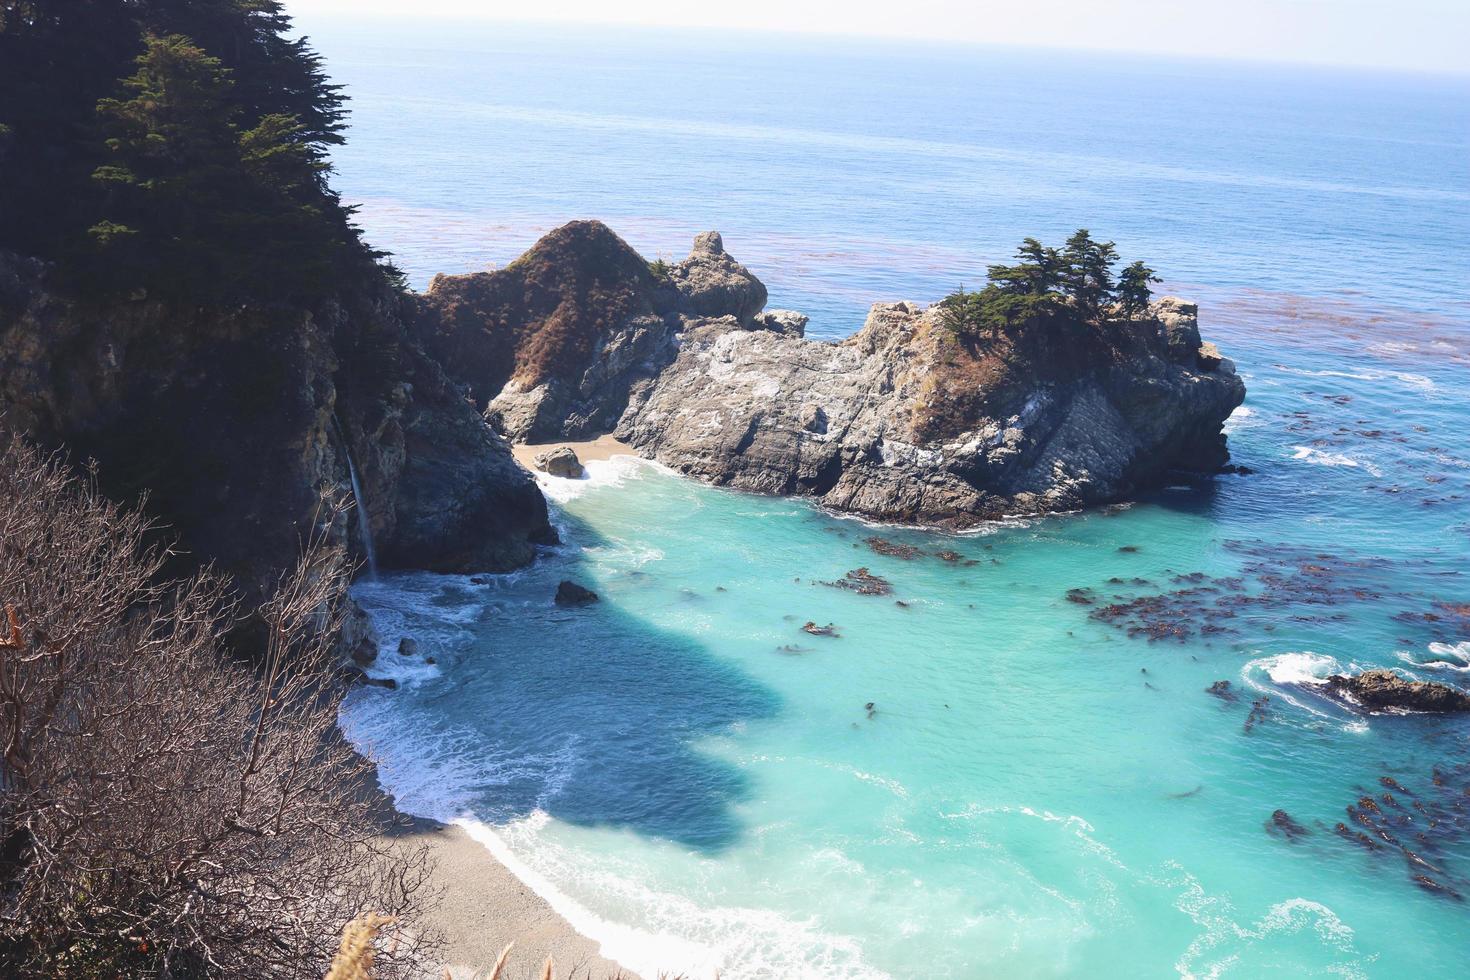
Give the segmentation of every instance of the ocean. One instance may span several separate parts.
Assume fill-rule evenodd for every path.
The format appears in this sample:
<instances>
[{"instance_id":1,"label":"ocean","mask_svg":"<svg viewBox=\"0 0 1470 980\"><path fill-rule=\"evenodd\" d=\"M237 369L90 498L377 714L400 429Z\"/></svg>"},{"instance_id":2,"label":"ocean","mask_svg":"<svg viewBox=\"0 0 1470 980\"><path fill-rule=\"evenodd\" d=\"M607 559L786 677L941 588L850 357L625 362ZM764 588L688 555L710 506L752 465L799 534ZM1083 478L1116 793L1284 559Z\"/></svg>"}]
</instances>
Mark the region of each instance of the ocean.
<instances>
[{"instance_id":1,"label":"ocean","mask_svg":"<svg viewBox=\"0 0 1470 980\"><path fill-rule=\"evenodd\" d=\"M342 714L346 733L381 759L382 781L405 811L460 822L611 956L650 978L660 970L726 977L1457 977L1470 941L1470 724L1464 718L1355 714L1323 695L1324 676L1376 666L1459 684L1470 671L1470 78L728 33L323 21L304 24L353 102L349 143L335 153L336 181L374 244L392 251L412 282L509 262L545 231L574 218L601 217L648 257L682 258L694 234L711 228L769 286L772 306L810 314L809 337L838 338L858 329L872 301L931 300L982 275L1027 234L1055 242L1083 226L1160 271L1165 289L1200 301L1202 332L1236 362L1250 393L1228 425L1233 455L1252 475L1179 479L1124 506L997 525L963 536L863 524L808 505L705 487L630 457L590 465L587 481L543 480L565 542L525 571L486 579L393 572L355 586L386 639L378 671L401 687L356 691ZM893 596L863 596L829 585L860 566L892 581ZM592 586L604 601L573 611L550 603L563 577ZM410 635L435 664L393 652ZM804 634L805 621L836 624L838 638Z\"/></svg>"}]
</instances>

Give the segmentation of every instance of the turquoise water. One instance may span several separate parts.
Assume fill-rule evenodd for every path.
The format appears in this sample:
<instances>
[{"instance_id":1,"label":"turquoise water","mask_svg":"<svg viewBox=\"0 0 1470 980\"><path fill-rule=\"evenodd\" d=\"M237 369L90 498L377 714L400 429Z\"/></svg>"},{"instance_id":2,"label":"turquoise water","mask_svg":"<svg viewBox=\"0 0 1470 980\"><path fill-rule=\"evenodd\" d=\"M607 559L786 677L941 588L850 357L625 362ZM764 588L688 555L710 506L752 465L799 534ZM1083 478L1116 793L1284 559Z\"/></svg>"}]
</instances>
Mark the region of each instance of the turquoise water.
<instances>
[{"instance_id":1,"label":"turquoise water","mask_svg":"<svg viewBox=\"0 0 1470 980\"><path fill-rule=\"evenodd\" d=\"M1004 525L964 537L870 526L794 502L708 489L632 459L592 465L588 481L546 480L566 543L523 572L484 579L394 573L356 587L386 637L380 670L402 686L356 692L342 718L349 735L381 756L383 781L404 809L464 824L609 954L649 976L661 968L722 977L1458 977L1470 939L1470 904L1421 888L1416 873L1470 897L1470 723L1448 718L1355 715L1321 696L1319 678L1338 669L1387 666L1456 684L1470 676L1470 403L1466 370L1470 141L1464 81L1204 64L699 36L573 35L406 28L394 35L320 24L314 34L357 109L339 180L376 243L395 250L413 278L510 259L542 229L584 214L604 217L647 254L681 255L691 234L710 226L772 286L772 302L814 313L813 334L848 333L873 299L929 299L1025 234L1092 225L1203 301L1202 329L1238 362L1250 395L1229 426L1233 454L1255 474L1178 482L1125 507ZM1376 849L1337 834L1349 806L1370 793L1385 812ZM891 581L892 596L863 596L826 584L861 566ZM603 602L571 611L549 601L563 577L594 587ZM916 548L913 558L875 552L871 537ZM407 634L435 664L392 652ZM837 638L804 634L806 621L836 625ZM1267 829L1279 809L1294 830Z\"/></svg>"}]
</instances>

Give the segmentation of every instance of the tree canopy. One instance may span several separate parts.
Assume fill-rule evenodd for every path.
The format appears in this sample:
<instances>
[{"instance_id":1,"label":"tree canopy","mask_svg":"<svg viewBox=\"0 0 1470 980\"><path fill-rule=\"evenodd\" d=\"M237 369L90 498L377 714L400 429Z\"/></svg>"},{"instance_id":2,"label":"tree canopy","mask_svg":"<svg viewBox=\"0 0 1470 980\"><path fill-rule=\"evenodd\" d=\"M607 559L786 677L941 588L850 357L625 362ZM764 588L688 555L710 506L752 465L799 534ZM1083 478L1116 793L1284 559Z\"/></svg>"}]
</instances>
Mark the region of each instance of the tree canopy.
<instances>
[{"instance_id":1,"label":"tree canopy","mask_svg":"<svg viewBox=\"0 0 1470 980\"><path fill-rule=\"evenodd\" d=\"M136 289L203 302L231 302L260 295L308 301L363 273L376 275L376 254L361 243L346 208L328 185L327 149L342 141L345 101L305 39L289 37L290 22L278 0L0 0L0 247L58 262L81 282L107 289Z\"/></svg>"},{"instance_id":2,"label":"tree canopy","mask_svg":"<svg viewBox=\"0 0 1470 980\"><path fill-rule=\"evenodd\" d=\"M1112 269L1119 260L1114 242L1097 242L1086 228L1077 230L1059 250L1028 236L1018 248L1013 265L996 264L988 266L987 285L977 292L967 292L962 288L937 303L940 322L960 336L988 331L993 339L1004 331L1044 316L1070 316L1084 322L1099 322L1116 312L1131 320L1147 309L1151 293L1148 283L1160 281L1142 261L1129 264L1115 282Z\"/></svg>"}]
</instances>

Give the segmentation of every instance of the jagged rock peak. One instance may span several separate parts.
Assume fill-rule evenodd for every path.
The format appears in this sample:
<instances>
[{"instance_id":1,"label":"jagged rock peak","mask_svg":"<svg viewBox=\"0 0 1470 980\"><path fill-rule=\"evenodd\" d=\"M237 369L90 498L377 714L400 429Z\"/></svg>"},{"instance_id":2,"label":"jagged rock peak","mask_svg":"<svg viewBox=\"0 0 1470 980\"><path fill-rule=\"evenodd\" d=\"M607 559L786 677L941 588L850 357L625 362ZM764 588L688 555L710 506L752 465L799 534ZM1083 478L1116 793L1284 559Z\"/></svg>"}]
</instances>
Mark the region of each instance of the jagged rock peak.
<instances>
[{"instance_id":1,"label":"jagged rock peak","mask_svg":"<svg viewBox=\"0 0 1470 980\"><path fill-rule=\"evenodd\" d=\"M725 255L721 232L711 230L697 235L694 240L691 254Z\"/></svg>"}]
</instances>

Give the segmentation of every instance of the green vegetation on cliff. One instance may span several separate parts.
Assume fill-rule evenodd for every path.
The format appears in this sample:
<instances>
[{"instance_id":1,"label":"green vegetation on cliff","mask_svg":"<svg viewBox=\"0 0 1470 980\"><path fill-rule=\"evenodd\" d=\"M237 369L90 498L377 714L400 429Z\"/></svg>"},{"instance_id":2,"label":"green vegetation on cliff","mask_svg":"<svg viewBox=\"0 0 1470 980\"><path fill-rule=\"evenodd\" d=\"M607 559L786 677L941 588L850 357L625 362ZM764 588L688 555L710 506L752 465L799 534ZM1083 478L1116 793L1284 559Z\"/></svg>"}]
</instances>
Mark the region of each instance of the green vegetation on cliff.
<instances>
[{"instance_id":1,"label":"green vegetation on cliff","mask_svg":"<svg viewBox=\"0 0 1470 980\"><path fill-rule=\"evenodd\" d=\"M277 300L311 302L378 274L375 253L361 242L348 209L328 185L327 149L342 141L343 95L326 78L306 39L289 37L290 22L278 0L0 0L0 248L57 262L78 286L106 293L146 291L151 295L197 303L229 303L267 294Z\"/></svg>"},{"instance_id":2,"label":"green vegetation on cliff","mask_svg":"<svg viewBox=\"0 0 1470 980\"><path fill-rule=\"evenodd\" d=\"M1115 281L1112 270L1119 258L1113 242L1094 241L1087 229L1078 229L1059 250L1028 236L1018 248L1014 265L995 264L988 266L987 285L979 292L966 292L963 288L941 300L938 306L941 323L960 336L973 336L985 331L992 337L1040 318L1059 317L1094 323L1116 312L1131 320L1146 309L1150 296L1149 283L1159 281L1142 261L1131 263Z\"/></svg>"}]
</instances>

